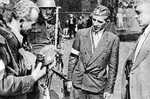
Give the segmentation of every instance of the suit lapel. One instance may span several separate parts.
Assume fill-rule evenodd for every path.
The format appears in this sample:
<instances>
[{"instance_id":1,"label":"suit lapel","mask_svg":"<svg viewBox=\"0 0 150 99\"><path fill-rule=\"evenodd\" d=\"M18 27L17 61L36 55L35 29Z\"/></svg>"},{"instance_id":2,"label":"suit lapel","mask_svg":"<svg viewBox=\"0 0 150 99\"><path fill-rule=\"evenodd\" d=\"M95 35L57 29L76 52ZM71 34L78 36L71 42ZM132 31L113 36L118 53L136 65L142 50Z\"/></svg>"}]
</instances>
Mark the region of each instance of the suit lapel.
<instances>
[{"instance_id":1,"label":"suit lapel","mask_svg":"<svg viewBox=\"0 0 150 99\"><path fill-rule=\"evenodd\" d=\"M91 48L92 44L92 41L90 35L91 32L91 28L89 28L86 35L83 37L83 46L81 47L83 47L85 52L88 56L90 59L92 56L92 46Z\"/></svg>"},{"instance_id":2,"label":"suit lapel","mask_svg":"<svg viewBox=\"0 0 150 99\"><path fill-rule=\"evenodd\" d=\"M139 54L138 54L133 66L132 69L135 69L146 57L150 51L150 42L149 44L150 40L150 35L149 33L143 44L139 52Z\"/></svg>"},{"instance_id":3,"label":"suit lapel","mask_svg":"<svg viewBox=\"0 0 150 99\"><path fill-rule=\"evenodd\" d=\"M133 50L131 52L129 58L128 56L128 60L131 60L133 63L134 59L135 53L138 43L138 41L137 41L135 46Z\"/></svg>"},{"instance_id":4,"label":"suit lapel","mask_svg":"<svg viewBox=\"0 0 150 99\"><path fill-rule=\"evenodd\" d=\"M89 65L94 62L97 58L98 57L103 53L103 50L104 52L107 47L105 46L107 45L109 40L108 39L108 34L109 33L105 32L104 33L102 36L102 37L99 42L96 48L95 49L94 53L93 54L88 63Z\"/></svg>"}]
</instances>

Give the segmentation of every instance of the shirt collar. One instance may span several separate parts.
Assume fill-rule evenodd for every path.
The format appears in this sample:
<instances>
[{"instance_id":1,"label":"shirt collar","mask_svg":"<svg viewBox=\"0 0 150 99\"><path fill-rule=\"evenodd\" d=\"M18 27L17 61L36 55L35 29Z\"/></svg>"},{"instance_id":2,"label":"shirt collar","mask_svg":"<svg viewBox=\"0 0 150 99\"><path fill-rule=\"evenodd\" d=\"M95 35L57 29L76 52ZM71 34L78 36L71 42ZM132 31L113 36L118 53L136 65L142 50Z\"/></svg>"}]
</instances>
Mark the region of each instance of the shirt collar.
<instances>
[{"instance_id":1,"label":"shirt collar","mask_svg":"<svg viewBox=\"0 0 150 99\"><path fill-rule=\"evenodd\" d=\"M148 35L146 34L150 33L150 25L148 25L145 30L143 34L144 35Z\"/></svg>"},{"instance_id":2,"label":"shirt collar","mask_svg":"<svg viewBox=\"0 0 150 99\"><path fill-rule=\"evenodd\" d=\"M101 29L103 30L97 32L93 32L93 35L102 35L103 34L105 29Z\"/></svg>"}]
</instances>

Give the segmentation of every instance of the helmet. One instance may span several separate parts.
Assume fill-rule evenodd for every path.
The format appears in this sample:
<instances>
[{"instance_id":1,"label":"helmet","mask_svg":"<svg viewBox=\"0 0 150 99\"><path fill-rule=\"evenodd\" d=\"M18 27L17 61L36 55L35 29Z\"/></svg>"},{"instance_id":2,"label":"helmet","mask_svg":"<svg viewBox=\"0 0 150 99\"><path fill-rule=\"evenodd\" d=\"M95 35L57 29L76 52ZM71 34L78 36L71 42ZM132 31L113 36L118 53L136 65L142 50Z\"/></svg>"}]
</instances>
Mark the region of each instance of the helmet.
<instances>
[{"instance_id":1,"label":"helmet","mask_svg":"<svg viewBox=\"0 0 150 99\"><path fill-rule=\"evenodd\" d=\"M56 7L55 1L53 0L37 0L37 3L38 7L46 7L44 8L51 7Z\"/></svg>"},{"instance_id":2,"label":"helmet","mask_svg":"<svg viewBox=\"0 0 150 99\"><path fill-rule=\"evenodd\" d=\"M96 7L91 15L92 16L106 17L108 17L110 14L110 10L106 7L102 5L98 5L100 6Z\"/></svg>"}]
</instances>

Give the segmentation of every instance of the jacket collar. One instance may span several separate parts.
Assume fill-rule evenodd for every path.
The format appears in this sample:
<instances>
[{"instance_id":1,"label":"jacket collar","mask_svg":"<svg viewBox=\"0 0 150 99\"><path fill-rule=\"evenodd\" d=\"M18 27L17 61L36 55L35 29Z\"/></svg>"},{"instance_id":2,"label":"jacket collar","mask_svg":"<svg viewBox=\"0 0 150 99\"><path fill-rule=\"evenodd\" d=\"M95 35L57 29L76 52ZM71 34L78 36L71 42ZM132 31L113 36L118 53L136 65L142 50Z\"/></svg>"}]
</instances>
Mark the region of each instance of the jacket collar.
<instances>
[{"instance_id":1,"label":"jacket collar","mask_svg":"<svg viewBox=\"0 0 150 99\"><path fill-rule=\"evenodd\" d=\"M137 66L138 68L138 66L146 57L150 51L149 49L150 49L149 45L150 47L150 42L149 44L150 40L150 24L145 30L144 32L146 36L147 34L147 36L143 44L142 45L142 46L138 54L134 63L133 64L135 65L132 66L132 70L136 68ZM136 50L136 49L135 48L135 50ZM134 57L133 56L133 58L134 58Z\"/></svg>"},{"instance_id":2,"label":"jacket collar","mask_svg":"<svg viewBox=\"0 0 150 99\"><path fill-rule=\"evenodd\" d=\"M101 38L98 43L97 47L95 48L93 54L92 52L93 48L92 50L92 37L91 39L92 28L89 28L86 35L84 37L85 49L89 57L89 59L88 63L90 64L99 56L103 53L103 50L104 52L107 47L108 41L109 43L108 32L106 31L105 30Z\"/></svg>"}]
</instances>

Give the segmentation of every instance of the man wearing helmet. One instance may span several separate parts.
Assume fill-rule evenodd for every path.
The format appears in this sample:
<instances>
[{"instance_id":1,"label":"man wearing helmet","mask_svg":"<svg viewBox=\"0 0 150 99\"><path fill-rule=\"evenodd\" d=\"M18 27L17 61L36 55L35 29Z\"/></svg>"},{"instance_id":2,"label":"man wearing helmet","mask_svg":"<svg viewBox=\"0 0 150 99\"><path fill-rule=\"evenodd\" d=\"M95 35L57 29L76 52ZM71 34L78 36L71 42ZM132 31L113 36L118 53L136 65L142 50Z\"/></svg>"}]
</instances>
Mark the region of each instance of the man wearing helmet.
<instances>
[{"instance_id":1,"label":"man wearing helmet","mask_svg":"<svg viewBox=\"0 0 150 99\"><path fill-rule=\"evenodd\" d=\"M37 51L36 52L40 49L46 45L52 44L53 43L51 35L55 36L54 35L54 32L55 28L54 30L55 25L54 20L55 22L54 17L55 19L54 13L55 7L56 9L55 2L50 2L54 0L38 0L37 2L38 8L39 6L40 11L38 19L36 23L32 25L32 29L29 30L31 31L26 32L29 34L26 34L27 38L27 42L29 43L32 53L33 52Z\"/></svg>"},{"instance_id":2,"label":"man wearing helmet","mask_svg":"<svg viewBox=\"0 0 150 99\"><path fill-rule=\"evenodd\" d=\"M73 43L69 61L68 70L68 79L70 79L71 80L67 83L69 91L72 85L73 87L73 92L72 92L75 99L110 99L111 96L113 92L116 77L118 66L119 46L119 39L116 35L109 31L107 31L107 22L110 12L108 8L102 5L100 5L95 9L91 15L92 17L93 25L89 28L79 30Z\"/></svg>"},{"instance_id":3,"label":"man wearing helmet","mask_svg":"<svg viewBox=\"0 0 150 99\"><path fill-rule=\"evenodd\" d=\"M39 16L36 23L32 25L32 27L28 32L27 30L27 34L25 34L27 38L26 40L28 45L26 46L29 46L29 49L32 53L37 54L44 54L45 56L46 57L54 59L52 58L54 58L56 54L56 50L54 44L55 30L55 13L56 6L54 0L37 0L37 4L40 10ZM42 99L49 96L53 99L57 99L60 97L56 96L53 96L53 92L50 90L53 88L50 88L51 86L53 72L51 71L47 73L47 75L42 78L43 79L38 82L38 87L35 88L34 90L35 90L33 94L37 95L38 92L39 94L38 98Z\"/></svg>"},{"instance_id":4,"label":"man wearing helmet","mask_svg":"<svg viewBox=\"0 0 150 99\"><path fill-rule=\"evenodd\" d=\"M20 0L13 6L11 16L6 18L5 17L6 25L7 25L6 28L0 27L0 99L31 99L31 97L28 97L28 93L32 91L32 89L35 84L40 78L46 74L46 69L45 67L41 68L42 67L42 63L40 62L36 64L36 68L35 66L35 62L36 58L32 53L25 51L22 47L22 43L23 37L20 32L22 31L20 30L26 30L30 29L32 24L34 24L38 17L39 10L37 6L32 1L28 0Z\"/></svg>"}]
</instances>

